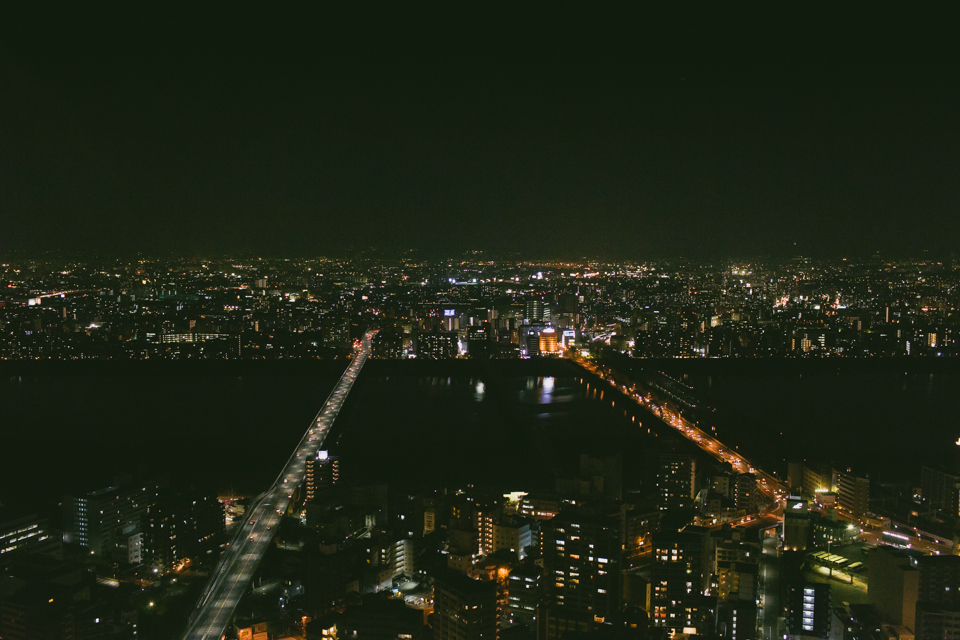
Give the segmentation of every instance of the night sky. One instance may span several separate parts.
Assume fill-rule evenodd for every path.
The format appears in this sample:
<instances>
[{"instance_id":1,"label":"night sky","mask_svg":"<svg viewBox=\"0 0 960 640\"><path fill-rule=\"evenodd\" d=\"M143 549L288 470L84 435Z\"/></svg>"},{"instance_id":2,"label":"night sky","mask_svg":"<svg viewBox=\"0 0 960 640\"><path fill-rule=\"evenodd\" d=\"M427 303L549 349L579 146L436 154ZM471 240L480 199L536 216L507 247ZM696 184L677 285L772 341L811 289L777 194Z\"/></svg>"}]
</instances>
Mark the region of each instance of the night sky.
<instances>
[{"instance_id":1,"label":"night sky","mask_svg":"<svg viewBox=\"0 0 960 640\"><path fill-rule=\"evenodd\" d=\"M224 3L218 12L119 10L61 12L49 4L28 15L0 15L0 252L256 252L271 255L345 255L367 248L417 248L440 254L476 249L540 258L593 256L608 258L823 255L949 255L960 237L960 78L953 15L874 15L826 13L671 15L538 8L522 14L511 8L384 10L386 2L363 13L245 10Z\"/></svg>"}]
</instances>

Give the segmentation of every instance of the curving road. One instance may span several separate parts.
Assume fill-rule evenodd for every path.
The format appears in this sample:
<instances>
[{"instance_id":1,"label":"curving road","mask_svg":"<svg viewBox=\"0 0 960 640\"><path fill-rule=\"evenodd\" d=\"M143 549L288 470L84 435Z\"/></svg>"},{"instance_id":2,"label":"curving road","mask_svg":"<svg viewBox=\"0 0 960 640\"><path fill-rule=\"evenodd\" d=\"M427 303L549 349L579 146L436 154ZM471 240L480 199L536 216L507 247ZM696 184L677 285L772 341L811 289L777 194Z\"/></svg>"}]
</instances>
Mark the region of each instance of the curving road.
<instances>
[{"instance_id":1,"label":"curving road","mask_svg":"<svg viewBox=\"0 0 960 640\"><path fill-rule=\"evenodd\" d=\"M307 456L315 453L321 447L328 432L369 354L374 330L366 333L350 364L306 432L276 480L268 490L254 499L233 540L229 543L218 564L187 625L183 640L221 640L241 597L246 591L256 569L271 542L282 515L290 504L296 489L304 479Z\"/></svg>"}]
</instances>

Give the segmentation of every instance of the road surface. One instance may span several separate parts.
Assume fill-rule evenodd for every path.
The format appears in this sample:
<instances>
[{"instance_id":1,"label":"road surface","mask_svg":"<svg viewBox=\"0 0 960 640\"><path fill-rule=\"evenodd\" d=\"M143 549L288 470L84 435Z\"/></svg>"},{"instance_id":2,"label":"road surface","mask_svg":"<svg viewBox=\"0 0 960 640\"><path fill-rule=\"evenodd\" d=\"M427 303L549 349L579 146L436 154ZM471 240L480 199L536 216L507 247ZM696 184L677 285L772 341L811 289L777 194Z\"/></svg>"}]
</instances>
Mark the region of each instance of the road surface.
<instances>
[{"instance_id":1,"label":"road surface","mask_svg":"<svg viewBox=\"0 0 960 640\"><path fill-rule=\"evenodd\" d=\"M284 466L282 471L271 487L253 500L235 536L223 554L189 622L183 640L221 640L239 601L246 591L256 569L271 542L281 518L292 500L295 490L304 479L307 456L314 455L321 446L340 409L370 352L371 340L376 331L369 331L356 351L354 358Z\"/></svg>"},{"instance_id":2,"label":"road surface","mask_svg":"<svg viewBox=\"0 0 960 640\"><path fill-rule=\"evenodd\" d=\"M665 408L636 388L617 383L612 376L612 372L580 357L573 357L574 361L593 373L646 409L719 461L727 462L739 473L752 473L756 475L758 488L767 498L766 505L756 514L749 514L745 517L729 522L734 526L766 526L778 521L782 514L781 508L782 502L788 494L787 488L773 476L757 468L736 451L729 448L678 414Z\"/></svg>"}]
</instances>

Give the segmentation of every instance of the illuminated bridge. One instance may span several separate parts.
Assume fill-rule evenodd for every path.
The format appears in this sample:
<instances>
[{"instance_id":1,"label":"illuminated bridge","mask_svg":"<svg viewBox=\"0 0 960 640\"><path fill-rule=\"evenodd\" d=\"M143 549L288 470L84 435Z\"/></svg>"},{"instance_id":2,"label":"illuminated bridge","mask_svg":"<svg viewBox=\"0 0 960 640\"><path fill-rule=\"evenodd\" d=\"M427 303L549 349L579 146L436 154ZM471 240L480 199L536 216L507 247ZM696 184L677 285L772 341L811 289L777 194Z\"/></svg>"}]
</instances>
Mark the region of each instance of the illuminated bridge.
<instances>
[{"instance_id":1,"label":"illuminated bridge","mask_svg":"<svg viewBox=\"0 0 960 640\"><path fill-rule=\"evenodd\" d=\"M220 560L187 625L183 640L220 640L259 563L269 546L283 514L291 502L295 491L304 478L307 455L315 452L322 444L370 352L371 340L376 331L370 331L365 336L352 361L286 463L276 480L266 492L254 498L236 534L227 547Z\"/></svg>"}]
</instances>

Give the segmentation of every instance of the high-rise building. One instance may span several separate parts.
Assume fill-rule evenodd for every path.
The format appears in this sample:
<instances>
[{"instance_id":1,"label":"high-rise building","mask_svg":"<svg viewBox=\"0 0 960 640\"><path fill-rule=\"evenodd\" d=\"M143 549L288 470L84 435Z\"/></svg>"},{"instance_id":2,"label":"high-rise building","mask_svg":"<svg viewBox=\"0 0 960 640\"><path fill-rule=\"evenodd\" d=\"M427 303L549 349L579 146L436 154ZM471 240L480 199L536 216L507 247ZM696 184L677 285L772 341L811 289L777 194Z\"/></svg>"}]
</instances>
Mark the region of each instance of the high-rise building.
<instances>
[{"instance_id":1,"label":"high-rise building","mask_svg":"<svg viewBox=\"0 0 960 640\"><path fill-rule=\"evenodd\" d=\"M415 567L414 540L409 537L393 536L381 536L372 540L371 547L373 555L371 564L387 572L391 581L402 577L411 578L415 575Z\"/></svg>"},{"instance_id":2,"label":"high-rise building","mask_svg":"<svg viewBox=\"0 0 960 640\"><path fill-rule=\"evenodd\" d=\"M759 502L759 495L757 482L757 478L754 474L748 473L740 473L736 479L736 488L734 496L736 509L742 509L751 514L757 510Z\"/></svg>"},{"instance_id":3,"label":"high-rise building","mask_svg":"<svg viewBox=\"0 0 960 640\"><path fill-rule=\"evenodd\" d=\"M810 521L807 501L802 499L798 496L790 496L787 500L784 510L782 539L784 550L793 551L801 551L806 549L810 538Z\"/></svg>"},{"instance_id":4,"label":"high-rise building","mask_svg":"<svg viewBox=\"0 0 960 640\"><path fill-rule=\"evenodd\" d=\"M788 466L788 483L791 489L795 490L798 495L805 495L812 498L819 494L837 491L836 473L830 464L820 464L808 465L801 462L791 462Z\"/></svg>"},{"instance_id":5,"label":"high-rise building","mask_svg":"<svg viewBox=\"0 0 960 640\"><path fill-rule=\"evenodd\" d=\"M840 506L856 518L862 517L869 510L869 476L858 476L848 470L839 474L838 485L838 501Z\"/></svg>"},{"instance_id":6,"label":"high-rise building","mask_svg":"<svg viewBox=\"0 0 960 640\"><path fill-rule=\"evenodd\" d=\"M557 331L552 327L546 327L540 332L539 339L539 350L542 355L559 354L560 349L557 337Z\"/></svg>"},{"instance_id":7,"label":"high-rise building","mask_svg":"<svg viewBox=\"0 0 960 640\"><path fill-rule=\"evenodd\" d=\"M544 583L549 594L548 635L556 635L563 629L583 624L592 625L595 620L603 620L619 610L621 595L621 513L611 515L586 507L564 506L556 517L545 523L542 543L545 570ZM554 631L550 631L552 619Z\"/></svg>"},{"instance_id":8,"label":"high-rise building","mask_svg":"<svg viewBox=\"0 0 960 640\"><path fill-rule=\"evenodd\" d=\"M922 470L921 483L921 495L930 507L951 516L960 516L960 473L950 472L946 470L924 466Z\"/></svg>"},{"instance_id":9,"label":"high-rise building","mask_svg":"<svg viewBox=\"0 0 960 640\"><path fill-rule=\"evenodd\" d=\"M960 556L935 555L918 558L919 580L915 625L916 640L960 640Z\"/></svg>"},{"instance_id":10,"label":"high-rise building","mask_svg":"<svg viewBox=\"0 0 960 640\"><path fill-rule=\"evenodd\" d=\"M710 534L710 587L718 600L718 633L729 640L753 640L756 636L757 600L759 581L759 566L761 547L758 535L753 531L727 526Z\"/></svg>"},{"instance_id":11,"label":"high-rise building","mask_svg":"<svg viewBox=\"0 0 960 640\"><path fill-rule=\"evenodd\" d=\"M874 606L884 622L913 629L915 628L915 613L919 584L919 573L914 556L902 550L878 545L870 554L868 562L868 601Z\"/></svg>"},{"instance_id":12,"label":"high-rise building","mask_svg":"<svg viewBox=\"0 0 960 640\"><path fill-rule=\"evenodd\" d=\"M524 351L527 356L536 356L541 355L539 333L533 332L531 331L526 334L524 343L525 349Z\"/></svg>"},{"instance_id":13,"label":"high-rise building","mask_svg":"<svg viewBox=\"0 0 960 640\"><path fill-rule=\"evenodd\" d=\"M660 453L657 474L657 492L661 509L687 508L693 507L696 494L696 461L694 457L686 454L666 453Z\"/></svg>"},{"instance_id":14,"label":"high-rise building","mask_svg":"<svg viewBox=\"0 0 960 640\"><path fill-rule=\"evenodd\" d=\"M831 588L829 584L802 582L795 582L786 585L784 589L784 607L786 611L785 627L784 632L790 640L810 638L827 638L830 631L832 615L831 600Z\"/></svg>"},{"instance_id":15,"label":"high-rise building","mask_svg":"<svg viewBox=\"0 0 960 640\"><path fill-rule=\"evenodd\" d=\"M456 358L459 353L459 335L455 332L420 332L417 337L417 356L421 358L432 359L445 359Z\"/></svg>"},{"instance_id":16,"label":"high-rise building","mask_svg":"<svg viewBox=\"0 0 960 640\"><path fill-rule=\"evenodd\" d=\"M735 478L730 473L725 473L712 476L710 484L710 491L726 498L735 498L737 484Z\"/></svg>"},{"instance_id":17,"label":"high-rise building","mask_svg":"<svg viewBox=\"0 0 960 640\"><path fill-rule=\"evenodd\" d=\"M330 456L327 450L319 450L315 457L308 458L305 465L306 497L307 502L314 500L318 492L323 489L329 488L337 484L339 480L339 459L335 456Z\"/></svg>"},{"instance_id":18,"label":"high-rise building","mask_svg":"<svg viewBox=\"0 0 960 640\"><path fill-rule=\"evenodd\" d=\"M158 490L156 484L144 484L133 488L122 489L114 486L92 492L81 497L65 497L64 502L64 524L66 539L87 548L94 554L103 554L112 552L114 535L127 525L132 524L140 526L149 506L156 503Z\"/></svg>"},{"instance_id":19,"label":"high-rise building","mask_svg":"<svg viewBox=\"0 0 960 640\"><path fill-rule=\"evenodd\" d=\"M717 597L703 595L706 584L706 552L707 542L706 531L688 527L683 532L663 531L653 534L653 565L651 574L652 592L652 621L654 625L664 628L672 635L681 633L703 635L713 633L716 622Z\"/></svg>"},{"instance_id":20,"label":"high-rise building","mask_svg":"<svg viewBox=\"0 0 960 640\"><path fill-rule=\"evenodd\" d=\"M755 600L757 594L760 556L761 554L759 545L750 544L734 539L728 539L715 542L713 561L717 595L720 601L743 600Z\"/></svg>"},{"instance_id":21,"label":"high-rise building","mask_svg":"<svg viewBox=\"0 0 960 640\"><path fill-rule=\"evenodd\" d=\"M223 504L214 495L195 493L170 493L162 496L147 509L142 527L142 559L160 571L167 571L185 560L208 556L218 551L223 539L225 528Z\"/></svg>"},{"instance_id":22,"label":"high-rise building","mask_svg":"<svg viewBox=\"0 0 960 640\"><path fill-rule=\"evenodd\" d=\"M538 614L542 600L541 584L542 570L533 563L524 563L511 572L506 582L506 589L507 605L505 615L505 619L501 621L501 628L519 625L523 625L534 632L537 628Z\"/></svg>"},{"instance_id":23,"label":"high-rise building","mask_svg":"<svg viewBox=\"0 0 960 640\"><path fill-rule=\"evenodd\" d=\"M508 551L522 560L526 557L529 549L534 544L536 527L533 522L517 517L500 518L498 522L494 523L492 529L492 545L482 551L486 556L500 551Z\"/></svg>"},{"instance_id":24,"label":"high-rise building","mask_svg":"<svg viewBox=\"0 0 960 640\"><path fill-rule=\"evenodd\" d=\"M538 299L528 299L525 304L525 320L527 324L544 321L544 304L542 300Z\"/></svg>"},{"instance_id":25,"label":"high-rise building","mask_svg":"<svg viewBox=\"0 0 960 640\"><path fill-rule=\"evenodd\" d=\"M446 572L436 578L434 593L434 609L435 613L434 636L437 640L497 640L497 584L492 581L478 581L454 572Z\"/></svg>"},{"instance_id":26,"label":"high-rise building","mask_svg":"<svg viewBox=\"0 0 960 640\"><path fill-rule=\"evenodd\" d=\"M372 342L371 357L381 359L401 359L404 355L404 343L405 341L403 333L394 329L387 329L378 331Z\"/></svg>"}]
</instances>

